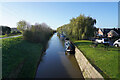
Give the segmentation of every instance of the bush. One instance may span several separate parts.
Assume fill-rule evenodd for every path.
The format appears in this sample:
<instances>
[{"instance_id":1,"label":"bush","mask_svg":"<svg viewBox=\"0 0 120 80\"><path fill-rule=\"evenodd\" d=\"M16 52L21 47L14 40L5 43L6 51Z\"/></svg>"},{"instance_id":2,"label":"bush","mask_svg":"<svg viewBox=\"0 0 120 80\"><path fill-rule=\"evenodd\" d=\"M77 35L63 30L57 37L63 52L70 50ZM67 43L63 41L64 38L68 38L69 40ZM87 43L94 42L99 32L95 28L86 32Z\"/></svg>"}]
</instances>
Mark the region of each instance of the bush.
<instances>
[{"instance_id":1,"label":"bush","mask_svg":"<svg viewBox=\"0 0 120 80\"><path fill-rule=\"evenodd\" d=\"M21 34L21 32L19 31L12 31L11 34Z\"/></svg>"},{"instance_id":2,"label":"bush","mask_svg":"<svg viewBox=\"0 0 120 80\"><path fill-rule=\"evenodd\" d=\"M12 31L11 34L16 34L16 31Z\"/></svg>"},{"instance_id":3,"label":"bush","mask_svg":"<svg viewBox=\"0 0 120 80\"><path fill-rule=\"evenodd\" d=\"M24 39L30 41L28 40L32 39L31 35L32 37L32 32L28 30L27 30L23 33Z\"/></svg>"},{"instance_id":4,"label":"bush","mask_svg":"<svg viewBox=\"0 0 120 80\"><path fill-rule=\"evenodd\" d=\"M23 34L24 39L31 42L40 43L45 43L53 33L53 30L50 28L45 24L39 24L35 25L31 25L33 26L29 29L24 31Z\"/></svg>"},{"instance_id":5,"label":"bush","mask_svg":"<svg viewBox=\"0 0 120 80\"><path fill-rule=\"evenodd\" d=\"M18 34L23 34L19 31L15 32Z\"/></svg>"}]
</instances>

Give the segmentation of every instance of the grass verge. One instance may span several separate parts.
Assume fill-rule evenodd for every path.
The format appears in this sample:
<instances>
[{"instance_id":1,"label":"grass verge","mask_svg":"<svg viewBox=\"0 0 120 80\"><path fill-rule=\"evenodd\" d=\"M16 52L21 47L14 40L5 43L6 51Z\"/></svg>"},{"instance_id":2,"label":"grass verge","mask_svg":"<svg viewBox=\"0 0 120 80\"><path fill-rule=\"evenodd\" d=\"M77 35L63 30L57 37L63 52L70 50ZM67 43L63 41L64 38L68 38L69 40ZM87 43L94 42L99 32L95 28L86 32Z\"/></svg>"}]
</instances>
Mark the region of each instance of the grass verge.
<instances>
[{"instance_id":1,"label":"grass verge","mask_svg":"<svg viewBox=\"0 0 120 80\"><path fill-rule=\"evenodd\" d=\"M4 35L0 35L0 38L8 37L12 36L21 35L23 34L7 34L9 35L6 34Z\"/></svg>"},{"instance_id":2,"label":"grass verge","mask_svg":"<svg viewBox=\"0 0 120 80\"><path fill-rule=\"evenodd\" d=\"M107 79L107 78L116 79L120 79L118 69L119 69L118 65L119 66L118 64L120 64L119 60L118 62L119 56L120 54L118 54L120 50L120 48L110 47L108 49L104 48L104 45L102 44L100 44L96 47L92 47L94 46L91 41L85 40L77 40L79 41L74 41L75 45L79 48L90 62L103 76L103 77Z\"/></svg>"},{"instance_id":3,"label":"grass verge","mask_svg":"<svg viewBox=\"0 0 120 80\"><path fill-rule=\"evenodd\" d=\"M5 78L34 78L35 76L36 70L41 56L44 48L43 45L44 44L32 43L28 42L22 39L22 36L14 38L2 39L2 77Z\"/></svg>"}]
</instances>

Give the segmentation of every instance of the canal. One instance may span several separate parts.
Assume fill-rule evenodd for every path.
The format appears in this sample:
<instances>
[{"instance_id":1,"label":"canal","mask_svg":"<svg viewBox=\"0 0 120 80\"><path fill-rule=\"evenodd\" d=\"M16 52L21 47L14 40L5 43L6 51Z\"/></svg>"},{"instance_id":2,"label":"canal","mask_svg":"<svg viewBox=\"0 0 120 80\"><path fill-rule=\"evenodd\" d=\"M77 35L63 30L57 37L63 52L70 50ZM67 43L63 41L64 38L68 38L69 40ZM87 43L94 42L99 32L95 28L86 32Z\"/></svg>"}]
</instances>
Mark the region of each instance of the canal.
<instances>
[{"instance_id":1,"label":"canal","mask_svg":"<svg viewBox=\"0 0 120 80\"><path fill-rule=\"evenodd\" d=\"M41 60L36 73L36 78L83 78L82 73L81 75L81 71L74 56L74 55L65 54L65 53L64 49L65 51L64 42L61 40L60 40L56 33L55 33L49 41L48 43L48 47L46 51L44 52Z\"/></svg>"}]
</instances>

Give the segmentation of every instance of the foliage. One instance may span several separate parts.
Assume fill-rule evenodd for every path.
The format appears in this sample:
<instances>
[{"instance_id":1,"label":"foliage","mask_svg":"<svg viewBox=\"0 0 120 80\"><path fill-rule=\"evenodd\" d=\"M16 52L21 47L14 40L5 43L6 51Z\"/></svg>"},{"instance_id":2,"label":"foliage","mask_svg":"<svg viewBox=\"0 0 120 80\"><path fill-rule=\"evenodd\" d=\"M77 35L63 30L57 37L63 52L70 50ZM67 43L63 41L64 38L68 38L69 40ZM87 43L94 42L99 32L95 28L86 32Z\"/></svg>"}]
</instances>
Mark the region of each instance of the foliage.
<instances>
[{"instance_id":1,"label":"foliage","mask_svg":"<svg viewBox=\"0 0 120 80\"><path fill-rule=\"evenodd\" d=\"M0 26L0 35L10 34L9 33L11 32L11 28L7 26Z\"/></svg>"},{"instance_id":2,"label":"foliage","mask_svg":"<svg viewBox=\"0 0 120 80\"><path fill-rule=\"evenodd\" d=\"M71 19L69 24L66 24L58 28L57 30L59 33L63 33L64 32L69 38L78 40L81 39L89 39L89 38L94 36L95 32L96 27L95 29L94 24L96 24L96 20L95 19L91 19L93 18L88 16L88 17L83 16L85 15L81 15L76 18L73 18Z\"/></svg>"},{"instance_id":3,"label":"foliage","mask_svg":"<svg viewBox=\"0 0 120 80\"><path fill-rule=\"evenodd\" d=\"M113 80L116 78L119 78L118 67L118 63L119 65L118 61L119 57L117 56L120 56L118 53L119 53L120 49L120 48L118 48L110 46L109 49L109 50L104 48L104 45L103 44L99 44L98 46L94 48L93 46L94 46L91 41L85 40L77 40L79 41L74 41L75 45L77 45L77 46L83 53L87 58L94 66L95 64L97 69L104 77L105 78L114 78ZM99 68L99 69L97 68L98 66Z\"/></svg>"},{"instance_id":4,"label":"foliage","mask_svg":"<svg viewBox=\"0 0 120 80\"><path fill-rule=\"evenodd\" d=\"M14 32L8 33L10 34L0 35L0 38L8 37L17 35L21 35L21 32L17 31L12 31Z\"/></svg>"},{"instance_id":5,"label":"foliage","mask_svg":"<svg viewBox=\"0 0 120 80\"><path fill-rule=\"evenodd\" d=\"M22 32L23 32L31 26L25 21L23 20L18 22L17 23L17 29Z\"/></svg>"},{"instance_id":6,"label":"foliage","mask_svg":"<svg viewBox=\"0 0 120 80\"><path fill-rule=\"evenodd\" d=\"M23 34L19 31L12 31L11 34Z\"/></svg>"},{"instance_id":7,"label":"foliage","mask_svg":"<svg viewBox=\"0 0 120 80\"><path fill-rule=\"evenodd\" d=\"M14 38L3 39L2 42L2 46L1 44L2 48L2 77L5 78L34 78L35 76L36 71L40 58L41 57L44 45L40 43L39 44L33 43L28 42L22 39L22 36Z\"/></svg>"},{"instance_id":8,"label":"foliage","mask_svg":"<svg viewBox=\"0 0 120 80\"><path fill-rule=\"evenodd\" d=\"M47 27L49 26L44 23L41 24L37 24L33 25L32 26L31 28L24 31L23 35L24 39L29 41L32 42L36 42L39 43L37 42L45 43L53 33L53 30L49 27Z\"/></svg>"},{"instance_id":9,"label":"foliage","mask_svg":"<svg viewBox=\"0 0 120 80\"><path fill-rule=\"evenodd\" d=\"M6 34L4 35L0 35L0 38L7 37L9 36Z\"/></svg>"}]
</instances>

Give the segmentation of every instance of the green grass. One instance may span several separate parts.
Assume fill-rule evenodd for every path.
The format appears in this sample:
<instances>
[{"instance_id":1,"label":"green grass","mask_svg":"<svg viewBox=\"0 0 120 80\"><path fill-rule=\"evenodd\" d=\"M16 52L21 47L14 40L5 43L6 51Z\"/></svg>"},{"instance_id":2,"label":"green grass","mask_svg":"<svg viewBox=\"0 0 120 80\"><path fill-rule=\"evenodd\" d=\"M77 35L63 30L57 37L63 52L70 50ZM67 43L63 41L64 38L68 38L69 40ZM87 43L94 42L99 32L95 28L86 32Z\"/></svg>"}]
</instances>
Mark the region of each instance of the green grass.
<instances>
[{"instance_id":1,"label":"green grass","mask_svg":"<svg viewBox=\"0 0 120 80\"><path fill-rule=\"evenodd\" d=\"M0 35L0 38L7 37L9 36L6 35Z\"/></svg>"},{"instance_id":2,"label":"green grass","mask_svg":"<svg viewBox=\"0 0 120 80\"><path fill-rule=\"evenodd\" d=\"M13 36L18 35L22 35L20 34L7 34L9 35L6 34L4 35L0 35L0 38Z\"/></svg>"},{"instance_id":3,"label":"green grass","mask_svg":"<svg viewBox=\"0 0 120 80\"><path fill-rule=\"evenodd\" d=\"M36 70L41 56L43 49L43 45L39 43L40 44L36 43L38 44L34 43L31 43L24 40L23 41L21 36L19 37L6 39L2 39L2 71L3 69L2 74L2 76L5 78L12 78L10 77L14 78L12 77L19 78L34 78L35 76Z\"/></svg>"},{"instance_id":4,"label":"green grass","mask_svg":"<svg viewBox=\"0 0 120 80\"><path fill-rule=\"evenodd\" d=\"M74 41L75 45L80 49L90 62L93 66L94 65L99 68L98 70L104 77L105 78L116 78L120 77L117 75L119 75L118 70L118 51L120 51L120 48L110 47L108 49L104 48L104 45L100 44L96 47L92 47L94 46L91 41L85 40L77 40L79 41Z\"/></svg>"}]
</instances>

